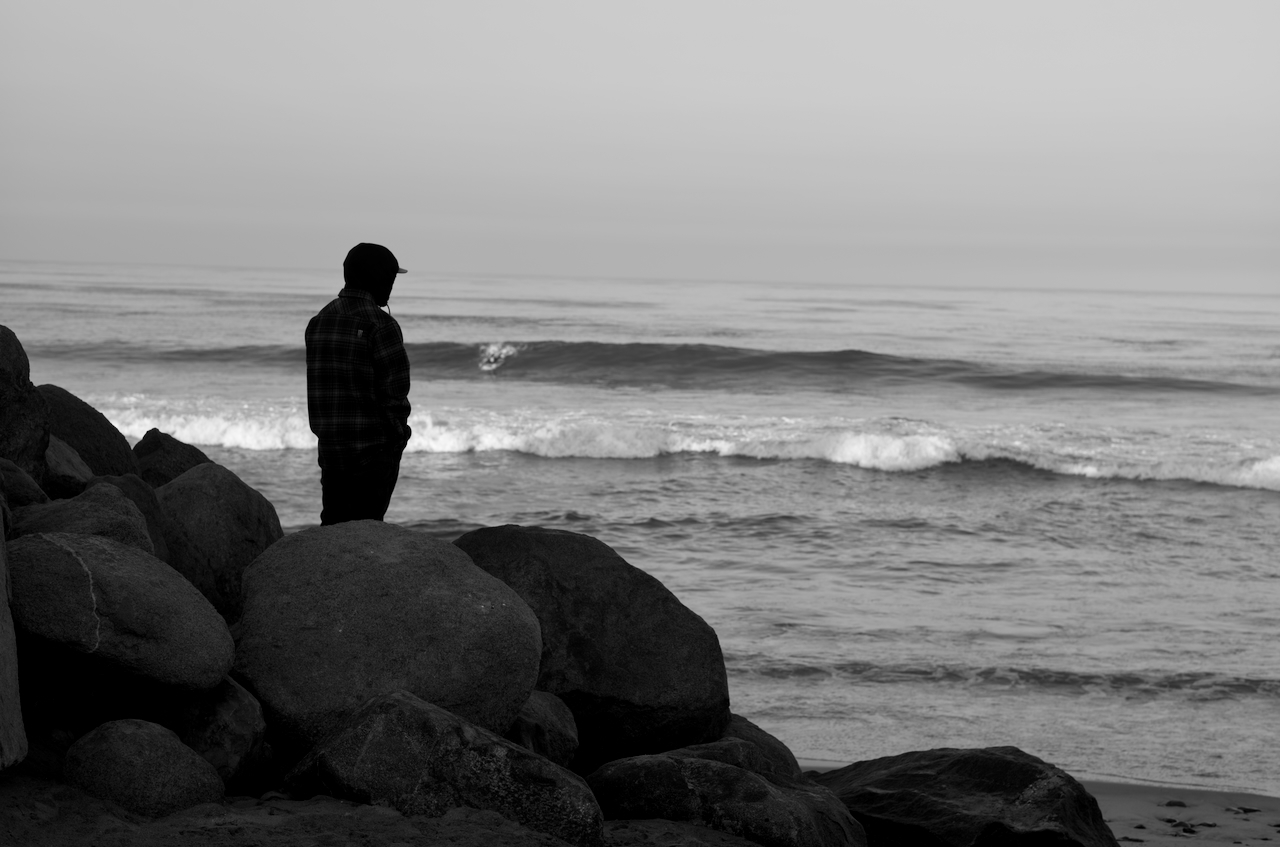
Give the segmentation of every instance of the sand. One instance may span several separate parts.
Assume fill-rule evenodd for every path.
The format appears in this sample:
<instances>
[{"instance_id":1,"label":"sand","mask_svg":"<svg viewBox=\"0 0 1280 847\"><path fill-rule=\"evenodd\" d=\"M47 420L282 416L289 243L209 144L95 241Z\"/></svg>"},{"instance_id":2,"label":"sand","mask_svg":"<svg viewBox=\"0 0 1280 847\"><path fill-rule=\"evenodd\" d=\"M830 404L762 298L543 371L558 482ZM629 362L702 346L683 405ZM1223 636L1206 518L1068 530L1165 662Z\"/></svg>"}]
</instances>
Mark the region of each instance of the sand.
<instances>
[{"instance_id":1,"label":"sand","mask_svg":"<svg viewBox=\"0 0 1280 847\"><path fill-rule=\"evenodd\" d=\"M1097 800L1106 821L1121 844L1142 843L1149 845L1186 845L1192 843L1220 845L1280 843L1280 798L1244 793L1087 781L1083 784Z\"/></svg>"}]
</instances>

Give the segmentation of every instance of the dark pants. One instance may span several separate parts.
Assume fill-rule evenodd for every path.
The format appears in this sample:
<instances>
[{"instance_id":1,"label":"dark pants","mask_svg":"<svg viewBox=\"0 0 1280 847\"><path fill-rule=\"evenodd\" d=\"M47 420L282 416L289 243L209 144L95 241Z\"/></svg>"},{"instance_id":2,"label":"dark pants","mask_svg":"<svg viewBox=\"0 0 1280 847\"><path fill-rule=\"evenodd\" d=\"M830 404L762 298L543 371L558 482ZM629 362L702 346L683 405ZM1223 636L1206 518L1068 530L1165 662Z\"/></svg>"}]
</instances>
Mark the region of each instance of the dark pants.
<instances>
[{"instance_id":1,"label":"dark pants","mask_svg":"<svg viewBox=\"0 0 1280 847\"><path fill-rule=\"evenodd\" d=\"M358 467L339 469L322 467L322 504L321 525L329 525L347 521L370 519L381 521L384 517L397 481L403 447L388 447L369 456Z\"/></svg>"}]
</instances>

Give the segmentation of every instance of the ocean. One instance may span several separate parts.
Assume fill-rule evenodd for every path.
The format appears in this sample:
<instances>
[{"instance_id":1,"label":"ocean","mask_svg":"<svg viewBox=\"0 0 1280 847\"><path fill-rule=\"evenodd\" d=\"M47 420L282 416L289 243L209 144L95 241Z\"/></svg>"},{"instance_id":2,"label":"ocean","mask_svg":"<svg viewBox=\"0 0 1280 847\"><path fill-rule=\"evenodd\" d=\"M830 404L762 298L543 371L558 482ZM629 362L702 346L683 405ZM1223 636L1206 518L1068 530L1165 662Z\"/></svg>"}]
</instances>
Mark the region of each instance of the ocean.
<instances>
[{"instance_id":1,"label":"ocean","mask_svg":"<svg viewBox=\"0 0 1280 847\"><path fill-rule=\"evenodd\" d=\"M1280 793L1280 296L1221 295L1206 271L1201 294L1125 292L1122 279L1100 278L1096 291L1056 290L1048 273L1012 289L950 279L942 267L907 284L867 278L840 284L491 276L412 272L399 280L389 306L403 329L413 370L411 439L387 520L449 540L477 526L511 523L559 527L595 536L662 581L718 631L728 667L733 708L784 740L799 757L840 763L941 746L1016 745L1081 777ZM303 327L341 287L341 271L0 262L0 320L24 342L35 383L57 383L98 407L133 442L154 426L201 448L272 500L287 531L318 523L319 476L306 415Z\"/></svg>"}]
</instances>

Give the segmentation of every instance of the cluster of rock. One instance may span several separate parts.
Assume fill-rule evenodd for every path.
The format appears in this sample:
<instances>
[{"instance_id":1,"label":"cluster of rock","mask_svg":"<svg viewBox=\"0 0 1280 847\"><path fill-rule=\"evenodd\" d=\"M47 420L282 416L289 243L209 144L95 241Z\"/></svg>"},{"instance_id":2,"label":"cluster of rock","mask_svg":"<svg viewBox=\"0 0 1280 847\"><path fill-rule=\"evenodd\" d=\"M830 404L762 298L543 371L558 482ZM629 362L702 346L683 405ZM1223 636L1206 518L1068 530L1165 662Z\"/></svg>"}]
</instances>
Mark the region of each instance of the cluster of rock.
<instances>
[{"instance_id":1,"label":"cluster of rock","mask_svg":"<svg viewBox=\"0 0 1280 847\"><path fill-rule=\"evenodd\" d=\"M451 543L395 526L367 520L284 535L270 502L199 451L153 429L134 447L95 409L57 386L31 386L26 357L12 333L0 326L0 506L6 543L0 546L0 582L8 584L8 603L0 602L0 763L62 779L138 814L157 817L236 794L308 798L322 795L440 820L466 809L496 813L529 832L529 842L594 845L642 843L801 845L930 844L1115 844L1091 797L1062 771L1012 748L907 754L922 758L861 763L829 774L804 773L785 745L730 710L725 664L715 632L657 581L596 539L559 530L512 526L478 529Z\"/></svg>"}]
</instances>

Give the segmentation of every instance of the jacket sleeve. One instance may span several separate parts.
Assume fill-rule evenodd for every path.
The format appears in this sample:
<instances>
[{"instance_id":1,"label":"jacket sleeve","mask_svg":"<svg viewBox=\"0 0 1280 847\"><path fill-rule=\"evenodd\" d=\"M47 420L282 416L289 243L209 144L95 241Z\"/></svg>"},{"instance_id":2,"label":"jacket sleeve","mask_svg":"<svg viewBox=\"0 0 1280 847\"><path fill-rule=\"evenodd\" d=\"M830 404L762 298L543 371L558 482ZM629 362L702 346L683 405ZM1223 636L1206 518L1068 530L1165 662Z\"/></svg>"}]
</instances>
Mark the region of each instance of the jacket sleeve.
<instances>
[{"instance_id":1,"label":"jacket sleeve","mask_svg":"<svg viewBox=\"0 0 1280 847\"><path fill-rule=\"evenodd\" d=\"M410 385L409 363L400 328L397 322L390 320L376 328L371 339L371 348L375 378L375 394L384 417L388 440L400 447L409 440L410 431L407 421L410 411L408 396Z\"/></svg>"}]
</instances>

